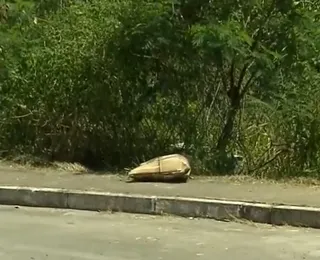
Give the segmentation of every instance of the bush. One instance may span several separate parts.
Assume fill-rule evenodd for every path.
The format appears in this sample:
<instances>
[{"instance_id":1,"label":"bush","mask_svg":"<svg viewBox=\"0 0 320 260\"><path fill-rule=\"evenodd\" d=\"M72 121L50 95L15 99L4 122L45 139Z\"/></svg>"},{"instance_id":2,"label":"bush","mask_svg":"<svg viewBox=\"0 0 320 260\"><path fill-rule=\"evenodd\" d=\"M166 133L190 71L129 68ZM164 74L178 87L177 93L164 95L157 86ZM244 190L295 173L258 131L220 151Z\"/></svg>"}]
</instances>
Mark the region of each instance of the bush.
<instances>
[{"instance_id":1,"label":"bush","mask_svg":"<svg viewBox=\"0 0 320 260\"><path fill-rule=\"evenodd\" d=\"M51 1L9 3L8 19L1 24L0 51L0 88L1 114L0 143L3 156L19 154L30 154L52 160L80 162L92 167L108 167L123 168L153 157L177 151L177 144L182 144L182 150L193 158L194 167L198 173L235 174L235 154L241 153L245 160L243 172L270 177L317 175L320 139L317 133L319 118L317 100L319 79L317 69L319 57L317 33L319 22L315 12L320 8L309 4L296 4L290 1L280 4L270 1L257 1L244 4L232 1L228 4L205 1L165 1L132 0L112 1Z\"/></svg>"}]
</instances>

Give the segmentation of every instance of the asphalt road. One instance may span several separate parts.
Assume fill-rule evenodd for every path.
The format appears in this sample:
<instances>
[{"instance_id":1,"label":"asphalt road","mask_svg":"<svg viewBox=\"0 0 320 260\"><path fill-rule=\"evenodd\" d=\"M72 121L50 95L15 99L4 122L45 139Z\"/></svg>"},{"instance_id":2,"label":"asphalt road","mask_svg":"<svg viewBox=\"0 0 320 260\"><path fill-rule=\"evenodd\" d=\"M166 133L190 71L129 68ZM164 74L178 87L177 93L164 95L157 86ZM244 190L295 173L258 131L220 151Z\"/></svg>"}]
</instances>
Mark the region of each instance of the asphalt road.
<instances>
[{"instance_id":1,"label":"asphalt road","mask_svg":"<svg viewBox=\"0 0 320 260\"><path fill-rule=\"evenodd\" d=\"M117 214L46 209L18 208L0 206L0 260L7 260L101 260L124 260L177 259L192 260L196 259L251 260L304 259L308 260L320 259L320 230L303 229L288 227L273 227L265 225L256 225L249 223L226 223L209 220L187 219L168 217L158 217L142 215Z\"/></svg>"}]
</instances>

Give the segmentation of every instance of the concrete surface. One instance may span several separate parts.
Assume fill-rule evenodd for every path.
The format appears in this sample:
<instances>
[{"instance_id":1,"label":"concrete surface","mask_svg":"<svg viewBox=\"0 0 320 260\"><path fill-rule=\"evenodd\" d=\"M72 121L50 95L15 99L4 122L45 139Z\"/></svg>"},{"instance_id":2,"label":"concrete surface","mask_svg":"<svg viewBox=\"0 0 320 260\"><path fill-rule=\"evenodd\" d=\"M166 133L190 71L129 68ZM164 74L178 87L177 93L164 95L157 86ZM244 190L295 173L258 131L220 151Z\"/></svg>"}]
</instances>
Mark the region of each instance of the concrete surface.
<instances>
[{"instance_id":1,"label":"concrete surface","mask_svg":"<svg viewBox=\"0 0 320 260\"><path fill-rule=\"evenodd\" d=\"M218 222L207 220L175 218L171 217L159 217L143 215L98 213L94 212L10 207L0 205L0 254L1 260L89 260L147 260L152 259L163 260L182 259L186 260L203 259L271 260L297 260L301 259L314 260L320 258L320 231L316 230L260 225Z\"/></svg>"},{"instance_id":2,"label":"concrete surface","mask_svg":"<svg viewBox=\"0 0 320 260\"><path fill-rule=\"evenodd\" d=\"M70 209L98 211L104 211L136 213L159 215L167 214L188 217L212 218L218 220L228 220L243 219L259 223L279 225L303 226L307 227L320 228L320 208L292 206L288 205L284 206L280 206L268 204L221 200L193 198L152 196L141 195L137 194L127 194L85 191L81 191L47 188L17 187L7 186L9 187L0 186L0 204L7 205L13 205Z\"/></svg>"},{"instance_id":3,"label":"concrete surface","mask_svg":"<svg viewBox=\"0 0 320 260\"><path fill-rule=\"evenodd\" d=\"M203 178L197 178L182 184L150 183L125 183L123 177L108 175L82 174L81 175L67 172L47 170L27 170L23 168L19 169L12 168L5 166L0 166L0 185L41 187L48 188L58 188L108 192L130 194L136 194L160 196L174 196L204 198L225 199L229 200L263 202L275 204L286 204L302 206L311 206L320 207L320 186L294 185L286 183L272 183L264 181L230 181L229 179L221 177Z\"/></svg>"}]
</instances>

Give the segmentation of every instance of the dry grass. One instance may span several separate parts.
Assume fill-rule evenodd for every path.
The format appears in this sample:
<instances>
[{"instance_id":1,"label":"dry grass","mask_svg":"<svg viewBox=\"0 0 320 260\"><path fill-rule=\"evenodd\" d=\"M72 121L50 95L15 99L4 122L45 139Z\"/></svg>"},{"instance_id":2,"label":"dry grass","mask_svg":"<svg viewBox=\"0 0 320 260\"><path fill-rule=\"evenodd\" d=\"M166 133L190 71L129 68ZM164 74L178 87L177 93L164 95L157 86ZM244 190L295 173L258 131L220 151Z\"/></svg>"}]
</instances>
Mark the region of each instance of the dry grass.
<instances>
[{"instance_id":1,"label":"dry grass","mask_svg":"<svg viewBox=\"0 0 320 260\"><path fill-rule=\"evenodd\" d=\"M35 161L22 161L22 162L18 160L7 160L4 159L0 160L0 167L7 167L13 169L21 170L40 171L56 171L72 173L89 173L90 171L89 169L82 165L78 163L56 162L35 163L33 162Z\"/></svg>"},{"instance_id":2,"label":"dry grass","mask_svg":"<svg viewBox=\"0 0 320 260\"><path fill-rule=\"evenodd\" d=\"M58 162L53 162L51 167L55 169L56 169L64 171L80 173L89 173L90 171L89 169L82 165L78 163L74 163Z\"/></svg>"}]
</instances>

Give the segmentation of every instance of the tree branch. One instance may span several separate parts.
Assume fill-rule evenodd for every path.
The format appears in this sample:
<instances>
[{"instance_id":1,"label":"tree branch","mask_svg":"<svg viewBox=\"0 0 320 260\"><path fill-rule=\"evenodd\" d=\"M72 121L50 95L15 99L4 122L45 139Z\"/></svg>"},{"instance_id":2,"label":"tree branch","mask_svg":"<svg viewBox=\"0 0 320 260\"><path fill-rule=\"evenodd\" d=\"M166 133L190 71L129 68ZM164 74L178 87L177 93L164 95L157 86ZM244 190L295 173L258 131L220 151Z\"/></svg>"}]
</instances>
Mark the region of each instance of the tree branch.
<instances>
[{"instance_id":1,"label":"tree branch","mask_svg":"<svg viewBox=\"0 0 320 260\"><path fill-rule=\"evenodd\" d=\"M253 73L248 80L240 93L240 99L242 99L248 90L251 85L252 80L254 79L257 74L257 71Z\"/></svg>"},{"instance_id":2,"label":"tree branch","mask_svg":"<svg viewBox=\"0 0 320 260\"><path fill-rule=\"evenodd\" d=\"M237 88L240 90L246 73L249 68L254 64L254 61L249 62L251 63L246 63L242 69L240 73L239 79L238 81Z\"/></svg>"},{"instance_id":3,"label":"tree branch","mask_svg":"<svg viewBox=\"0 0 320 260\"><path fill-rule=\"evenodd\" d=\"M232 61L231 67L230 70L230 76L229 74L230 80L230 91L234 86L234 77L235 61L235 57Z\"/></svg>"}]
</instances>

